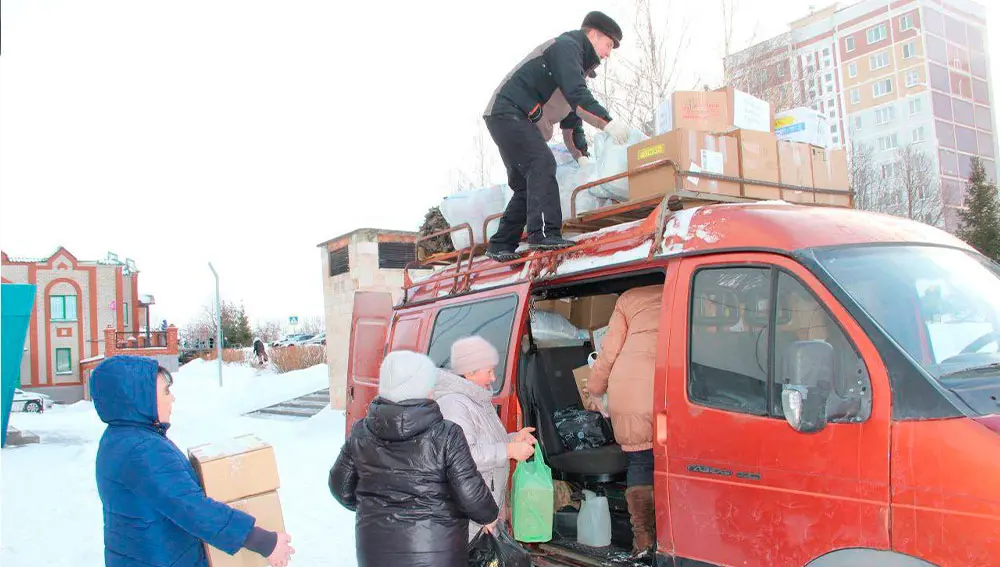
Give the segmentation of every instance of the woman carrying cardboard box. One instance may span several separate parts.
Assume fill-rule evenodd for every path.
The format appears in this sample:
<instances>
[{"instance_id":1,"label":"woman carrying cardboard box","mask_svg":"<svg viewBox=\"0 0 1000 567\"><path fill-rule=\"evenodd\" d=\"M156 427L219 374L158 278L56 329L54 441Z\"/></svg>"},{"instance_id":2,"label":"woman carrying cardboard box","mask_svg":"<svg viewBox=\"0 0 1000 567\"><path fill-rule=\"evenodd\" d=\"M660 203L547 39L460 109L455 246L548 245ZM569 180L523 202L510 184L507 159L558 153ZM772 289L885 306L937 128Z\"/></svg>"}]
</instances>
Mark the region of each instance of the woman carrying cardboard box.
<instances>
[{"instance_id":1,"label":"woman carrying cardboard box","mask_svg":"<svg viewBox=\"0 0 1000 567\"><path fill-rule=\"evenodd\" d=\"M97 485L104 511L105 563L107 567L169 566L174 567L209 567L203 542L232 555L245 548L264 556L273 567L285 567L293 551L288 534L277 534L255 526L255 518L206 496L188 459L166 436L174 398L170 390L172 379L170 373L151 358L119 355L105 360L94 370L90 379L90 390L97 414L108 426L100 441L96 462Z\"/></svg>"}]
</instances>

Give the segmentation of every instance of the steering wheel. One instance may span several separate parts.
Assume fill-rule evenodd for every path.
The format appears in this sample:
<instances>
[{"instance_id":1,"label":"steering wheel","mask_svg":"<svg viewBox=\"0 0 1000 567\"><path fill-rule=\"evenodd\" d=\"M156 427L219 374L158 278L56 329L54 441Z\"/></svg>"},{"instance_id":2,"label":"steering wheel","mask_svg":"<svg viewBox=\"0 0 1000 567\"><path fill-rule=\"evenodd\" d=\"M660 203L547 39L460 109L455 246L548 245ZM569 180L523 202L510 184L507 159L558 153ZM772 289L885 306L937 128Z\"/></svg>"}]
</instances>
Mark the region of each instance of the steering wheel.
<instances>
[{"instance_id":1,"label":"steering wheel","mask_svg":"<svg viewBox=\"0 0 1000 567\"><path fill-rule=\"evenodd\" d=\"M991 343L997 343L1000 347L1000 331L992 331L983 335L972 342L963 349L960 354L970 354L979 352L982 348Z\"/></svg>"}]
</instances>

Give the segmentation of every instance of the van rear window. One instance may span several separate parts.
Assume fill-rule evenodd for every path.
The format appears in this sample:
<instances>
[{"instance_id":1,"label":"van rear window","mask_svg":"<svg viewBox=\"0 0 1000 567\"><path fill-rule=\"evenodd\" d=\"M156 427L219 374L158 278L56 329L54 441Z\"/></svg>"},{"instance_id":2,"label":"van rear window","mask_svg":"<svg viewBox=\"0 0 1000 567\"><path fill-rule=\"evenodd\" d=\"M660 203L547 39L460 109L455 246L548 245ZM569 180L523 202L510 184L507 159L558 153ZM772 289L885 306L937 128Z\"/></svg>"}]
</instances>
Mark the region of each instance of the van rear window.
<instances>
[{"instance_id":1,"label":"van rear window","mask_svg":"<svg viewBox=\"0 0 1000 567\"><path fill-rule=\"evenodd\" d=\"M493 392L498 393L503 387L507 361L506 357L512 332L512 328L518 302L517 296L512 295L503 297L443 308L438 313L435 320L428 355L440 368L450 368L450 348L456 340L473 335L479 335L491 343L500 354L500 362L496 369L496 380L493 386Z\"/></svg>"}]
</instances>

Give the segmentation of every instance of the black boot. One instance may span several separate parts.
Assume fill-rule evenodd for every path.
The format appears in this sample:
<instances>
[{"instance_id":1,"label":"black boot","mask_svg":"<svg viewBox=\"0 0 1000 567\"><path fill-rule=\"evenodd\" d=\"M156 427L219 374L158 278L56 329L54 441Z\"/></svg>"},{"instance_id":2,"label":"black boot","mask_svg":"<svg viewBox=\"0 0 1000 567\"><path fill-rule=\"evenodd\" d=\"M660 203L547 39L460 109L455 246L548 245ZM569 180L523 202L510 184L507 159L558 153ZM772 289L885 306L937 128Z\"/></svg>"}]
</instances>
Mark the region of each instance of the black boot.
<instances>
[{"instance_id":1,"label":"black boot","mask_svg":"<svg viewBox=\"0 0 1000 567\"><path fill-rule=\"evenodd\" d=\"M504 245L495 244L491 242L487 246L486 256L491 259L498 262L510 262L518 259L522 256L516 251L516 248Z\"/></svg>"},{"instance_id":2,"label":"black boot","mask_svg":"<svg viewBox=\"0 0 1000 567\"><path fill-rule=\"evenodd\" d=\"M546 236L538 238L529 238L529 247L536 250L556 250L568 248L575 246L575 242L563 238L560 236L557 235L553 236Z\"/></svg>"}]
</instances>

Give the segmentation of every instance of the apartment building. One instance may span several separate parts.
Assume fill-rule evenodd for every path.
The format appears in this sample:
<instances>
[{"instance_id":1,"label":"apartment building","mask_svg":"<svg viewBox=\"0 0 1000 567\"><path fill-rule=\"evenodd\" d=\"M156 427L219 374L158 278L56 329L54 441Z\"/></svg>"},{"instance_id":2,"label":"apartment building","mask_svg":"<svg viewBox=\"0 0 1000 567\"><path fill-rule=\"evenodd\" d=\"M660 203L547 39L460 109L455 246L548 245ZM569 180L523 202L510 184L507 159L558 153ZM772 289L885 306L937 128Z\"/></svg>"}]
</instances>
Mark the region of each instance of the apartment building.
<instances>
[{"instance_id":1,"label":"apartment building","mask_svg":"<svg viewBox=\"0 0 1000 567\"><path fill-rule=\"evenodd\" d=\"M779 109L808 105L831 117L831 139L836 145L861 144L872 148L881 175L892 176L897 149L911 144L931 158L939 178L942 227L952 231L958 227L957 211L962 207L973 155L983 158L989 176L997 178L997 145L990 79L985 7L971 0L866 0L850 5L836 4L792 23L789 32L729 57L725 64L730 77L742 78L751 93L769 100Z\"/></svg>"}]
</instances>

